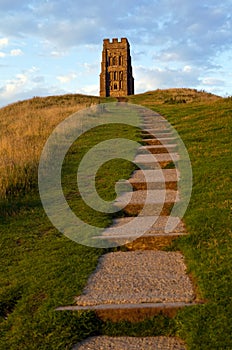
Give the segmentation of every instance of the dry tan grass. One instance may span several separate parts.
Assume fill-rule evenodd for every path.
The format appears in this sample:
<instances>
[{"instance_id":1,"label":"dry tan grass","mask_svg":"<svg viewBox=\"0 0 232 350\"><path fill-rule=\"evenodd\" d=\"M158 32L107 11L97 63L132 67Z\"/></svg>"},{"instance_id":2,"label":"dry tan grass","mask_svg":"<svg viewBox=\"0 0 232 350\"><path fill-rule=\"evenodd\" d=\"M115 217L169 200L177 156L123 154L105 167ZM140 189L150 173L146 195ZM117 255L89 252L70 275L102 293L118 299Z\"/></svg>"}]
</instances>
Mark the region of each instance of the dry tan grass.
<instances>
[{"instance_id":1,"label":"dry tan grass","mask_svg":"<svg viewBox=\"0 0 232 350\"><path fill-rule=\"evenodd\" d=\"M148 106L156 104L170 104L187 103L191 103L196 102L196 103L217 101L222 98L213 94L202 91L197 91L196 89L182 88L172 88L170 89L159 89L141 94L129 97L129 101L133 103L136 99L137 103L140 100Z\"/></svg>"},{"instance_id":2,"label":"dry tan grass","mask_svg":"<svg viewBox=\"0 0 232 350\"><path fill-rule=\"evenodd\" d=\"M46 141L52 130L63 120L70 115L95 103L99 103L99 98L95 97L90 97L79 95L65 95L63 96L58 96L42 98L34 98L30 100L19 102L0 109L0 198L5 198L11 194L16 194L22 191L26 191L31 188L37 179L37 168L41 152Z\"/></svg>"},{"instance_id":3,"label":"dry tan grass","mask_svg":"<svg viewBox=\"0 0 232 350\"><path fill-rule=\"evenodd\" d=\"M43 146L51 132L60 122L73 113L97 103L106 101L97 97L72 94L73 95L53 96L42 98L36 97L32 99L16 103L0 109L0 199L5 198L11 194L15 194L29 190L37 182L37 171L38 163ZM140 99L148 107L155 104L169 104L199 102L221 99L219 97L212 94L191 89L174 89L162 90L158 89L141 95L130 96L129 101L139 103Z\"/></svg>"}]
</instances>

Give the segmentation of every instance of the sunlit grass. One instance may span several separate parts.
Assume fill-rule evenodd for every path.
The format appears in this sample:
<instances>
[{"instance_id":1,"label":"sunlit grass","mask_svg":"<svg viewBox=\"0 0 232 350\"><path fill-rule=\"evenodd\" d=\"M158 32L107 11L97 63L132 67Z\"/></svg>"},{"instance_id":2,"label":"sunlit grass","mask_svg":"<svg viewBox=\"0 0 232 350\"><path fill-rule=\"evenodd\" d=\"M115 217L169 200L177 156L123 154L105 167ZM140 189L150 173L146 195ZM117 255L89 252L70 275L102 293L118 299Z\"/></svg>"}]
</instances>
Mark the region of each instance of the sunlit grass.
<instances>
[{"instance_id":1,"label":"sunlit grass","mask_svg":"<svg viewBox=\"0 0 232 350\"><path fill-rule=\"evenodd\" d=\"M231 192L231 134L232 98L223 99L213 95L189 89L156 90L157 91L130 97L130 102L144 105L161 113L175 127L188 149L193 169L193 191L190 204L184 219L190 235L176 241L172 248L182 251L186 259L188 269L197 285L199 293L205 304L184 309L172 321L161 315L136 325L125 322L120 324L102 323L91 313L54 312L56 306L72 304L75 296L82 291L89 275L97 265L98 257L106 251L76 244L66 238L52 226L42 208L37 190L37 169L39 155L48 135L55 126L67 116L94 103L99 103L99 98L74 95L33 99L9 106L0 110L1 151L1 199L11 197L11 202L5 201L1 209L0 238L1 277L0 292L0 348L33 350L72 349L73 344L90 335L98 334L144 336L159 335L178 335L185 339L191 350L232 349L231 308L232 235L231 228L232 211ZM65 194L70 205L77 213L82 205L76 189L76 167L78 154L85 153L92 143L86 140L76 152L69 152L64 166ZM120 166L116 163L104 165L98 172L98 191L104 199L112 199L114 195L114 181L122 176L127 177L132 169L129 164L123 163L123 172L119 174ZM107 224L111 219L107 216L98 216L91 212L84 211L82 216L97 224ZM135 130L124 130L124 135L137 138ZM97 139L101 139L101 134L93 136Z\"/></svg>"},{"instance_id":2,"label":"sunlit grass","mask_svg":"<svg viewBox=\"0 0 232 350\"><path fill-rule=\"evenodd\" d=\"M206 303L192 308L187 308L180 312L176 319L178 327L177 334L186 340L190 349L232 349L231 309L232 305L231 300L232 281L231 277L232 265L232 211L231 162L232 142L231 138L232 132L232 99L204 95L203 101L200 93L192 102L184 103L173 103L172 93L169 100L157 101L156 96L157 92L138 96L138 103L143 103L166 117L171 124L175 127L185 144L190 156L193 172L193 189L190 203L184 218L189 235L176 241L173 248L182 251L186 259L189 272L197 285L199 297ZM184 91L179 91L181 97ZM136 102L136 95L132 100Z\"/></svg>"},{"instance_id":3,"label":"sunlit grass","mask_svg":"<svg viewBox=\"0 0 232 350\"><path fill-rule=\"evenodd\" d=\"M42 149L48 137L57 124L73 113L100 102L100 99L96 97L90 97L79 95L66 95L64 96L42 98L34 98L30 100L19 102L0 109L0 200L13 194L24 193L34 186L37 180L37 173L38 163Z\"/></svg>"}]
</instances>

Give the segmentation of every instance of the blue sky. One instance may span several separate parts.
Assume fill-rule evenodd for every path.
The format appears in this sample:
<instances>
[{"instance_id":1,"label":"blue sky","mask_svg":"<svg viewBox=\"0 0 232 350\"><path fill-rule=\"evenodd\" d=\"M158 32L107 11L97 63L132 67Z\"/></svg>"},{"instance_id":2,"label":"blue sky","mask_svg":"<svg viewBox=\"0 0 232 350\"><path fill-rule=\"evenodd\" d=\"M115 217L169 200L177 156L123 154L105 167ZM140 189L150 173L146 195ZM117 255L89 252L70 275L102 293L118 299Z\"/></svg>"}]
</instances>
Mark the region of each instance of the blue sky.
<instances>
[{"instance_id":1,"label":"blue sky","mask_svg":"<svg viewBox=\"0 0 232 350\"><path fill-rule=\"evenodd\" d=\"M111 0L74 0L36 0L32 1L20 0L0 0L0 106L31 97L71 93L79 93L99 95L99 79L102 44L103 38L127 37L130 43L136 93L152 90L159 88L182 87L201 89L223 96L232 95L232 35L231 0L216 1L212 0Z\"/></svg>"}]
</instances>

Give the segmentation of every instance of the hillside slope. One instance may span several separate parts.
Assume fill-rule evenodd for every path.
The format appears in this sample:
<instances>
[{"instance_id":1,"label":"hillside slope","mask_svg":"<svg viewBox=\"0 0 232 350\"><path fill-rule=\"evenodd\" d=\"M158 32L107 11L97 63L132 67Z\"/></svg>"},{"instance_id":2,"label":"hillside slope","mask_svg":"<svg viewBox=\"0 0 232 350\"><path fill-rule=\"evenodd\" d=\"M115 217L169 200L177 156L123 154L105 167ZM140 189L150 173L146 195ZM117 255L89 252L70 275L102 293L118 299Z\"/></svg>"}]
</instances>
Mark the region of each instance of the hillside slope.
<instances>
[{"instance_id":1,"label":"hillside slope","mask_svg":"<svg viewBox=\"0 0 232 350\"><path fill-rule=\"evenodd\" d=\"M94 96L77 95L52 96L46 97L35 97L28 100L17 102L0 109L0 128L1 132L0 139L0 198L3 198L10 194L14 194L20 191L27 191L35 184L38 161L44 144L52 131L60 122L70 115L93 104L99 103L105 100Z\"/></svg>"},{"instance_id":2,"label":"hillside slope","mask_svg":"<svg viewBox=\"0 0 232 350\"><path fill-rule=\"evenodd\" d=\"M71 349L76 342L88 336L97 334L142 336L149 335L172 335L181 336L192 350L232 349L231 297L232 283L231 275L232 265L232 205L231 170L232 98L224 98L190 89L171 89L154 91L128 97L128 102L143 105L160 113L175 127L185 144L190 156L193 172L193 190L190 204L184 218L189 236L177 240L171 249L183 252L190 273L198 288L198 293L206 303L179 312L176 318L170 321L161 315L138 324L121 324L101 323L92 313L76 314L53 312L57 306L71 304L75 295L81 292L89 275L95 268L99 257L104 251L75 244L55 229L44 212L38 195L37 170L40 153L49 134L58 123L69 115L94 103L109 102L113 100L81 95L71 95L37 98L16 103L0 109L0 241L1 275L0 298L0 348L34 350L55 349ZM75 162L67 165L66 174L68 183L71 187L67 189L68 200L73 206L79 198L76 189L76 159L101 138L100 133L91 135L89 142L83 138L79 148L69 155ZM116 163L109 173L108 167L103 168L101 191L106 196L110 190L106 187L120 168ZM109 218L98 218L84 208L85 215L101 223ZM124 138L135 136L131 131L124 130ZM84 207L74 206L78 213ZM122 170L129 171L129 166L125 164ZM115 129L110 135L115 136Z\"/></svg>"}]
</instances>

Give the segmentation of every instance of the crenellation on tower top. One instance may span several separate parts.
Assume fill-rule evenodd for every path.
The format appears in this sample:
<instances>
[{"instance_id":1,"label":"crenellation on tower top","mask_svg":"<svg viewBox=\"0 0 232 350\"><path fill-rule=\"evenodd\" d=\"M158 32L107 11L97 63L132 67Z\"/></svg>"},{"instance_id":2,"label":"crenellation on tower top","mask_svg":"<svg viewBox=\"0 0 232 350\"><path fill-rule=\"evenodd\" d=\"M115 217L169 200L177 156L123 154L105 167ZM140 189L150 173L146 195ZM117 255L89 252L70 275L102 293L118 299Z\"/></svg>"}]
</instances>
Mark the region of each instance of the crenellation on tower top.
<instances>
[{"instance_id":1,"label":"crenellation on tower top","mask_svg":"<svg viewBox=\"0 0 232 350\"><path fill-rule=\"evenodd\" d=\"M103 43L106 44L111 44L116 43L114 44L121 43L125 43L129 44L127 38L124 37L120 39L118 38L114 38L113 37L112 42L109 38L103 39Z\"/></svg>"}]
</instances>

